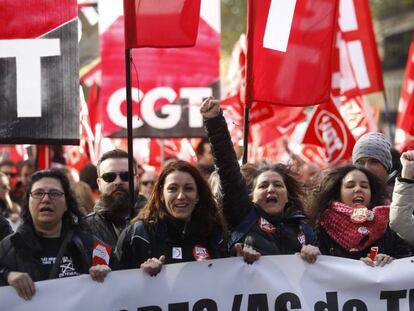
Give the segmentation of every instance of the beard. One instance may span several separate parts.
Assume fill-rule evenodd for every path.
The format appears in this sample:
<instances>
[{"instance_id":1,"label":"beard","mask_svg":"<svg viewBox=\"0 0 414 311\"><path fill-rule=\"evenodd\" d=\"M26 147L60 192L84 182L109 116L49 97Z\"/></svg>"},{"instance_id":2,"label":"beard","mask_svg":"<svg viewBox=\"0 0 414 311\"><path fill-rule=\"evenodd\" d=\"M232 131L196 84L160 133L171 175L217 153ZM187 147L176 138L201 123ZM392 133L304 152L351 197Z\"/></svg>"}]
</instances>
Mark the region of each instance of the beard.
<instances>
[{"instance_id":1,"label":"beard","mask_svg":"<svg viewBox=\"0 0 414 311\"><path fill-rule=\"evenodd\" d=\"M128 193L124 188L119 187L115 189L110 193L106 194L101 194L98 204L100 208L102 213L109 218L114 219L124 219L130 216L131 212L131 208Z\"/></svg>"}]
</instances>

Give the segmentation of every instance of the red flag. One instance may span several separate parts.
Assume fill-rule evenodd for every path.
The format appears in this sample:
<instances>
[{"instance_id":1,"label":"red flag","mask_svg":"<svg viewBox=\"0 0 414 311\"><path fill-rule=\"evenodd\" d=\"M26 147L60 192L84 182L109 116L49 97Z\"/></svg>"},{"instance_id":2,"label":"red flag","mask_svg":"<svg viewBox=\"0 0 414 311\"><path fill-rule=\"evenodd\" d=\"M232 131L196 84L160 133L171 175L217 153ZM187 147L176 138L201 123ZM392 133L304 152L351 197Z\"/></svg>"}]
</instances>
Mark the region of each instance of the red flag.
<instances>
[{"instance_id":1,"label":"red flag","mask_svg":"<svg viewBox=\"0 0 414 311\"><path fill-rule=\"evenodd\" d=\"M198 29L201 0L124 0L125 32L125 48L152 47L186 47L195 45Z\"/></svg>"},{"instance_id":2,"label":"red flag","mask_svg":"<svg viewBox=\"0 0 414 311\"><path fill-rule=\"evenodd\" d=\"M247 76L246 103L254 101L293 106L305 106L318 104L329 100L331 87L332 61L332 52L335 44L334 39L337 26L338 0L311 0L293 1L271 0L250 0L248 8L248 31Z\"/></svg>"},{"instance_id":3,"label":"red flag","mask_svg":"<svg viewBox=\"0 0 414 311\"><path fill-rule=\"evenodd\" d=\"M333 102L328 102L328 103L320 105L316 107L303 139L303 144L311 144L322 147L325 149L327 160L331 165L336 164L341 161L346 161L350 159L352 155L352 151L355 141L352 134L345 123Z\"/></svg>"},{"instance_id":4,"label":"red flag","mask_svg":"<svg viewBox=\"0 0 414 311\"><path fill-rule=\"evenodd\" d=\"M396 127L397 127L395 140L397 147L402 150L407 149L408 145L413 146L414 144L414 36L410 46L407 63L404 76L401 92L398 110L397 123Z\"/></svg>"},{"instance_id":5,"label":"red flag","mask_svg":"<svg viewBox=\"0 0 414 311\"><path fill-rule=\"evenodd\" d=\"M49 146L47 145L38 145L37 152L36 162L36 166L37 170L41 170L50 168L51 167L51 163Z\"/></svg>"},{"instance_id":6,"label":"red flag","mask_svg":"<svg viewBox=\"0 0 414 311\"><path fill-rule=\"evenodd\" d=\"M383 87L382 71L372 24L372 19L368 0L342 0L340 3L340 17L339 21L340 33L341 38L339 47L340 51L341 84L341 91L349 96L356 95L367 94L378 91L383 91Z\"/></svg>"}]
</instances>

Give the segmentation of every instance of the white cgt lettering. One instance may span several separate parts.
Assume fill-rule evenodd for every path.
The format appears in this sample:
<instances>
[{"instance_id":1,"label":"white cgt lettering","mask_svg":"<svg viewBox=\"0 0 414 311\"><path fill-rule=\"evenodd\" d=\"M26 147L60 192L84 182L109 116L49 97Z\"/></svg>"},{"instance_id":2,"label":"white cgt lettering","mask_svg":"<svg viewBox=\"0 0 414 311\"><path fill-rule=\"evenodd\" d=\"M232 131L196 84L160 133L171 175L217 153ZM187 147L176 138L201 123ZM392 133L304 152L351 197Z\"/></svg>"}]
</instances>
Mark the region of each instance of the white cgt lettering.
<instances>
[{"instance_id":1,"label":"white cgt lettering","mask_svg":"<svg viewBox=\"0 0 414 311\"><path fill-rule=\"evenodd\" d=\"M175 104L165 104L160 111L165 117L159 117L155 112L155 106L158 100L165 99L170 103L177 99L177 94L171 87L158 87L148 91L145 95L142 91L132 87L132 96L133 102L137 103L141 97L141 110L142 120L138 120L136 115L133 119L133 128L138 128L144 125L144 122L153 128L163 130L172 128L176 126L182 117L182 109L181 105ZM181 88L179 92L181 98L189 98L189 128L195 128L202 127L202 119L199 111L199 107L203 99L212 95L212 89L207 87L202 87L198 88ZM121 110L121 106L125 99L125 88L121 88L112 94L108 101L107 110L107 114L111 121L118 126L123 128L127 128L127 119Z\"/></svg>"},{"instance_id":2,"label":"white cgt lettering","mask_svg":"<svg viewBox=\"0 0 414 311\"><path fill-rule=\"evenodd\" d=\"M47 57L60 55L60 39L18 39L14 40L0 40L0 58L16 58L16 67L17 83L16 87L17 95L17 117L41 117L41 57Z\"/></svg>"},{"instance_id":3,"label":"white cgt lettering","mask_svg":"<svg viewBox=\"0 0 414 311\"><path fill-rule=\"evenodd\" d=\"M263 47L283 52L286 52L288 44L295 8L296 4L296 0L272 0L270 6L263 41Z\"/></svg>"}]
</instances>

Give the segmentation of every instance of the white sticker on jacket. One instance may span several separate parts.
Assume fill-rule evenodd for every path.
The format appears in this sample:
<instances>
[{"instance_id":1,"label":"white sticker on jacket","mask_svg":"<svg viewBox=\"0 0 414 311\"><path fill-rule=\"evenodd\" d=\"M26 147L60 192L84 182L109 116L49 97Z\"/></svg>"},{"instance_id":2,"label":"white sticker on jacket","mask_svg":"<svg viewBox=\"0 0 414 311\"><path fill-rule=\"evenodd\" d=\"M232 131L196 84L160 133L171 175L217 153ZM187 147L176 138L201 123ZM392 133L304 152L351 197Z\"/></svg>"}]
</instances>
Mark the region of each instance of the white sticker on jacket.
<instances>
[{"instance_id":1,"label":"white sticker on jacket","mask_svg":"<svg viewBox=\"0 0 414 311\"><path fill-rule=\"evenodd\" d=\"M183 259L182 252L182 248L180 247L173 247L172 250L172 258L175 259Z\"/></svg>"}]
</instances>

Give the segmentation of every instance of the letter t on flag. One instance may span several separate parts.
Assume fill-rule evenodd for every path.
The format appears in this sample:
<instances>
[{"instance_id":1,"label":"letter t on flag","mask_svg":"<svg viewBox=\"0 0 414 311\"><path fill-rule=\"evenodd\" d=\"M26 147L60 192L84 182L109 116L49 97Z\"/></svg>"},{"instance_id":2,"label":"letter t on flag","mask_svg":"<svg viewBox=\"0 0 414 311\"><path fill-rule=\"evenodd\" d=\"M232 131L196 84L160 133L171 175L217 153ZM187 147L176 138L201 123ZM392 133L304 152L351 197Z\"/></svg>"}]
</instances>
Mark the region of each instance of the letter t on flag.
<instances>
[{"instance_id":1,"label":"letter t on flag","mask_svg":"<svg viewBox=\"0 0 414 311\"><path fill-rule=\"evenodd\" d=\"M124 0L125 32L125 48L153 47L156 48L179 47L189 47L195 45L198 30L201 0Z\"/></svg>"},{"instance_id":2,"label":"letter t on flag","mask_svg":"<svg viewBox=\"0 0 414 311\"><path fill-rule=\"evenodd\" d=\"M331 88L332 64L332 54L335 44L335 32L337 28L338 12L338 0L248 0L248 22L247 39L248 43L247 60L246 100L248 104L255 101L290 106L305 106L318 104L329 101Z\"/></svg>"}]
</instances>

